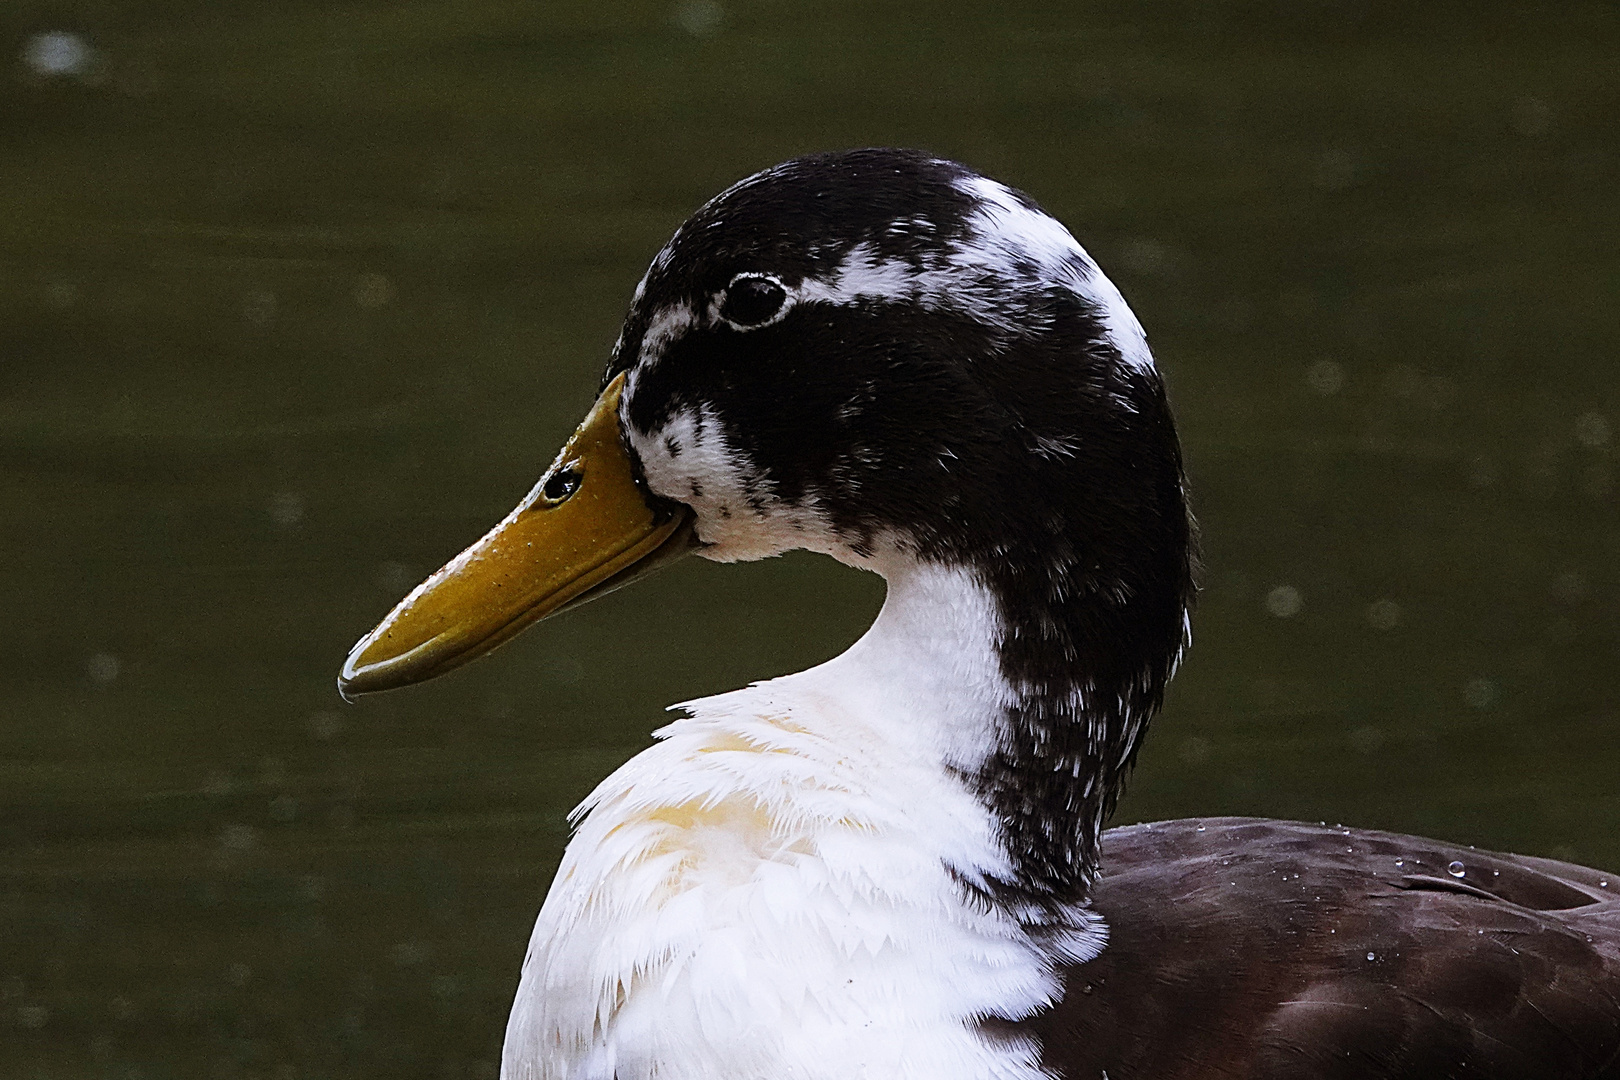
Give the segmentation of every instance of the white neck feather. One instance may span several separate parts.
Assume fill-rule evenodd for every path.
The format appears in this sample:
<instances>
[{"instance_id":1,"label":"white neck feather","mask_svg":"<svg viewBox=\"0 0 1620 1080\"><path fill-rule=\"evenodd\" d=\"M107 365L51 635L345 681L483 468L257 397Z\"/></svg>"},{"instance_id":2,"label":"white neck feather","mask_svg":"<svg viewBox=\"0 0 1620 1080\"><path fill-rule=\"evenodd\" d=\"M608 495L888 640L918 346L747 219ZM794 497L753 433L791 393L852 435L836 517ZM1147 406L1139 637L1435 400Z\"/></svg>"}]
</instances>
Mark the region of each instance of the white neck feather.
<instances>
[{"instance_id":1,"label":"white neck feather","mask_svg":"<svg viewBox=\"0 0 1620 1080\"><path fill-rule=\"evenodd\" d=\"M997 623L991 597L964 571L907 564L888 568L890 594L873 628L845 653L817 668L682 706L692 714L659 731L660 741L605 779L576 813L583 815L536 924L507 1032L502 1074L506 1080L754 1080L762 1076L850 1080L857 1077L1028 1080L1041 1077L1034 1045L979 1035L979 1017L1025 1017L1053 998L1055 958L1006 911L968 902L961 879L1011 872L991 814L959 778L992 748L1009 693L995 658ZM1092 916L1060 959L1100 949L1104 931Z\"/></svg>"}]
</instances>

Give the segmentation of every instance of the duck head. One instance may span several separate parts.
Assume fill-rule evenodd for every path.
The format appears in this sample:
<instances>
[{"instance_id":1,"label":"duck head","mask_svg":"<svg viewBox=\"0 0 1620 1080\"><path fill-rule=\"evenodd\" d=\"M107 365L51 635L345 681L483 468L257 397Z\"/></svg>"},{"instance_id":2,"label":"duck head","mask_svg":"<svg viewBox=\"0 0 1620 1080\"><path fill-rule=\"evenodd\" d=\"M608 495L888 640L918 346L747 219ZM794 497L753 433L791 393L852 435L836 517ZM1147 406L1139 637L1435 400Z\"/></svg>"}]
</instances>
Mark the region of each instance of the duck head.
<instances>
[{"instance_id":1,"label":"duck head","mask_svg":"<svg viewBox=\"0 0 1620 1080\"><path fill-rule=\"evenodd\" d=\"M805 547L894 579L921 565L961 570L993 601L999 671L1010 690L1004 725L974 776L1014 843L1029 852L1020 873L1049 891L1082 886L1095 862L1095 837L1187 640L1195 544L1172 417L1142 329L1120 294L1064 227L1024 195L955 163L908 151L865 150L797 159L747 178L715 198L678 229L639 283L594 410L528 497L501 524L413 592L351 652L339 682L346 697L432 678L493 648L533 621L600 594L681 553L734 562ZM1054 837L1054 814L1085 821L1074 837Z\"/></svg>"}]
</instances>

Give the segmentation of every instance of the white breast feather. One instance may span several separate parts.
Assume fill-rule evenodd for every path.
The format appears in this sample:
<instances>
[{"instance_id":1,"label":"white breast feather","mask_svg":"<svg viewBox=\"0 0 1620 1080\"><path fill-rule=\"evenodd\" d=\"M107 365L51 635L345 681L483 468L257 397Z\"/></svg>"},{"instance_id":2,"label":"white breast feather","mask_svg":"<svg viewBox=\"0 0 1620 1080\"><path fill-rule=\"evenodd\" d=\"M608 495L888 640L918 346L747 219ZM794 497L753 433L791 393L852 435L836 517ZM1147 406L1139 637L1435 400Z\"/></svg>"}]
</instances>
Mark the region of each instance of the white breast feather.
<instances>
[{"instance_id":1,"label":"white breast feather","mask_svg":"<svg viewBox=\"0 0 1620 1080\"><path fill-rule=\"evenodd\" d=\"M502 1075L509 1080L755 1080L767 1078L1036 1080L1034 1045L980 1037L973 1022L986 1015L1022 1017L1051 1000L1056 988L1050 960L1008 915L968 903L950 873L1006 872L986 809L947 768L1003 692L983 639L957 649L956 664L966 675L946 702L917 673L938 670L939 656L906 655L917 623L972 607L984 628L983 594L955 572L924 569L897 585L872 631L841 657L810 671L686 705L692 714L660 731L661 741L616 771L590 797L537 922L507 1033ZM1100 925L1091 931L1091 953L1102 945Z\"/></svg>"}]
</instances>

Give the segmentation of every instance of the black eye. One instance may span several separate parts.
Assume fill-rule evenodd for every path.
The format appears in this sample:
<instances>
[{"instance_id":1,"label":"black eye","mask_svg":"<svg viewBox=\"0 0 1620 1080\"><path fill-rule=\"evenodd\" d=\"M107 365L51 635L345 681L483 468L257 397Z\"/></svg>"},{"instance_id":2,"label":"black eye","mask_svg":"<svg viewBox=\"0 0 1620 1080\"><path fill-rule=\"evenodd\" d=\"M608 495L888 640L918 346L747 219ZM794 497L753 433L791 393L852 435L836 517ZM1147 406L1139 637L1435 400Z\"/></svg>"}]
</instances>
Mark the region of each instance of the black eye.
<instances>
[{"instance_id":1,"label":"black eye","mask_svg":"<svg viewBox=\"0 0 1620 1080\"><path fill-rule=\"evenodd\" d=\"M750 275L737 277L727 289L720 308L721 316L736 325L747 327L765 323L780 311L786 298L785 289L776 281L765 276Z\"/></svg>"},{"instance_id":2,"label":"black eye","mask_svg":"<svg viewBox=\"0 0 1620 1080\"><path fill-rule=\"evenodd\" d=\"M580 487L582 480L581 473L570 467L563 467L547 479L542 489L542 493L545 499L552 503L561 503L573 495Z\"/></svg>"}]
</instances>

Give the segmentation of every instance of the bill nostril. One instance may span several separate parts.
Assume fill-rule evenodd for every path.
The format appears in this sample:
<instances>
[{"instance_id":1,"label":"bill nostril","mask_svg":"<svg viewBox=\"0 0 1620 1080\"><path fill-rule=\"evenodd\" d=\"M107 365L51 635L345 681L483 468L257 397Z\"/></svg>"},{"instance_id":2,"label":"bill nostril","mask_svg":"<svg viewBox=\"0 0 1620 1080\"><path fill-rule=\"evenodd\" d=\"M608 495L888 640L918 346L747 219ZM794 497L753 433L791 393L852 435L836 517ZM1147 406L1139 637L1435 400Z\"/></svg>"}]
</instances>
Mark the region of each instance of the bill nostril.
<instances>
[{"instance_id":1,"label":"bill nostril","mask_svg":"<svg viewBox=\"0 0 1620 1080\"><path fill-rule=\"evenodd\" d=\"M562 503L572 496L580 488L583 478L581 472L571 464L560 469L547 479L542 488L542 495L549 503L556 504Z\"/></svg>"}]
</instances>

